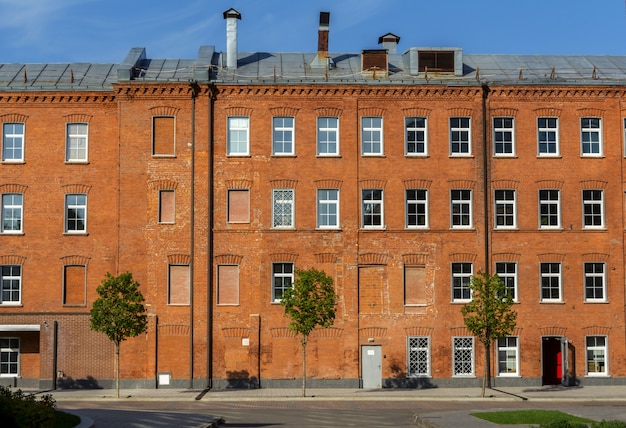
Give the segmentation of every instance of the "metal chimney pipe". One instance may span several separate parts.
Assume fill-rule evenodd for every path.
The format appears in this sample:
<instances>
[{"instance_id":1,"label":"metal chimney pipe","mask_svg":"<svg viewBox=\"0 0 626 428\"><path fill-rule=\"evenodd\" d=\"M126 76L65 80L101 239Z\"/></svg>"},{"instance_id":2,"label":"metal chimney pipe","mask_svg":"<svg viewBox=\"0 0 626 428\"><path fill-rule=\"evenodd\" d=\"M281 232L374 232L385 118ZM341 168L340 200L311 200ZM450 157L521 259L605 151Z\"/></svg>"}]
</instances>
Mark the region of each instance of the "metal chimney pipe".
<instances>
[{"instance_id":1,"label":"metal chimney pipe","mask_svg":"<svg viewBox=\"0 0 626 428\"><path fill-rule=\"evenodd\" d=\"M226 64L228 69L236 69L237 67L238 48L237 43L237 27L238 23L237 21L241 19L241 14L235 9L231 8L223 13L224 18L226 21Z\"/></svg>"}]
</instances>

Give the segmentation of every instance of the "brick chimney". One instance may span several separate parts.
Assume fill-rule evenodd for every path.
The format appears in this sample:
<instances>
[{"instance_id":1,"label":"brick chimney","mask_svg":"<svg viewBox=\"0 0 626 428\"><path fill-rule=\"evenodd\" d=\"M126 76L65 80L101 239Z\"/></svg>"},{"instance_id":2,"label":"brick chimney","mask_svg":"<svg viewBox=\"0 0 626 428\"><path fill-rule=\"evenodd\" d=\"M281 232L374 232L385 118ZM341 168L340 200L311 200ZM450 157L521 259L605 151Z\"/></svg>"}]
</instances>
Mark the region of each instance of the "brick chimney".
<instances>
[{"instance_id":1,"label":"brick chimney","mask_svg":"<svg viewBox=\"0 0 626 428\"><path fill-rule=\"evenodd\" d=\"M319 26L318 31L318 44L317 55L313 60L310 65L313 68L327 68L329 63L328 57L329 35L329 28L330 12L320 12Z\"/></svg>"},{"instance_id":2,"label":"brick chimney","mask_svg":"<svg viewBox=\"0 0 626 428\"><path fill-rule=\"evenodd\" d=\"M223 13L223 16L226 21L226 64L228 69L236 69L237 67L238 48L237 43L237 35L238 37L237 28L238 23L237 21L241 19L241 14L235 9L231 8Z\"/></svg>"}]
</instances>

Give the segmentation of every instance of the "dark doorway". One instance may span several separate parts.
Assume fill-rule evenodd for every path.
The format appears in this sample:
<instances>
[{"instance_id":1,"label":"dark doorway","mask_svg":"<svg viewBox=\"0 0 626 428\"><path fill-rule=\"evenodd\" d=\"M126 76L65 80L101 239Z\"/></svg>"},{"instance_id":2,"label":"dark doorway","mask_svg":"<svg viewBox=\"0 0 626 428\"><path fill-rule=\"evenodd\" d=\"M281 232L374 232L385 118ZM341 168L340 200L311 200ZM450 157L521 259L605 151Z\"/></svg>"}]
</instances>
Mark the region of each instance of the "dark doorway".
<instances>
[{"instance_id":1,"label":"dark doorway","mask_svg":"<svg viewBox=\"0 0 626 428\"><path fill-rule=\"evenodd\" d=\"M543 368L542 373L542 385L558 385L562 383L563 375L563 367L564 363L563 359L562 344L561 337L542 337L542 362Z\"/></svg>"}]
</instances>

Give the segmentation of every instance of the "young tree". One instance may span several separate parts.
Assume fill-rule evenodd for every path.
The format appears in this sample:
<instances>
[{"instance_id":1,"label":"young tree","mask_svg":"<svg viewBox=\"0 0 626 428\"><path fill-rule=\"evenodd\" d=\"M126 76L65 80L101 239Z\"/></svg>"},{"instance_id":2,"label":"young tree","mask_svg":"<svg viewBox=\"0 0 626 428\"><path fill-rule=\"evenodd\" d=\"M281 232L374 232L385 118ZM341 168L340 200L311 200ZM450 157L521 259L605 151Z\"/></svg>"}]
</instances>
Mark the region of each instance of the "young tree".
<instances>
[{"instance_id":1,"label":"young tree","mask_svg":"<svg viewBox=\"0 0 626 428\"><path fill-rule=\"evenodd\" d=\"M490 354L492 341L511 335L516 325L517 313L512 309L513 300L504 283L497 275L490 275L480 271L470 280L470 289L472 293L472 301L467 303L461 308L461 312L464 317L464 322L469 331L483 344L484 352L484 373L482 389L482 398L485 394L485 386L491 388L491 363Z\"/></svg>"},{"instance_id":2,"label":"young tree","mask_svg":"<svg viewBox=\"0 0 626 428\"><path fill-rule=\"evenodd\" d=\"M115 344L115 362L116 394L119 399L120 343L130 337L135 337L147 330L147 318L143 304L144 298L138 287L139 283L133 280L131 273L127 272L115 277L107 272L106 276L96 290L100 297L93 303L90 321L92 330L102 332Z\"/></svg>"},{"instance_id":3,"label":"young tree","mask_svg":"<svg viewBox=\"0 0 626 428\"><path fill-rule=\"evenodd\" d=\"M297 277L292 286L283 293L280 304L285 308L285 315L290 317L289 329L301 338L303 366L302 371L302 396L306 397L306 348L309 335L317 326L325 328L329 327L334 323L335 315L336 297L333 286L333 280L322 271L313 268L306 270L296 270Z\"/></svg>"}]
</instances>

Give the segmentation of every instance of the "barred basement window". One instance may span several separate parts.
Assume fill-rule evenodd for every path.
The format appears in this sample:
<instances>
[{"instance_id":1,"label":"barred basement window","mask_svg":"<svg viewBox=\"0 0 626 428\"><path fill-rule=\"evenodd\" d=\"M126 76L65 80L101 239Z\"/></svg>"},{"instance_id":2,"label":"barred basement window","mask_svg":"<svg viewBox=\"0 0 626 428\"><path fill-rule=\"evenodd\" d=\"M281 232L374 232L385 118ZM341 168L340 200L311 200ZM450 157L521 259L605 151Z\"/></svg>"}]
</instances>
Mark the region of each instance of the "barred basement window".
<instances>
[{"instance_id":1,"label":"barred basement window","mask_svg":"<svg viewBox=\"0 0 626 428\"><path fill-rule=\"evenodd\" d=\"M425 336L407 337L407 361L408 365L407 370L407 376L409 377L430 376L430 338Z\"/></svg>"},{"instance_id":2,"label":"barred basement window","mask_svg":"<svg viewBox=\"0 0 626 428\"><path fill-rule=\"evenodd\" d=\"M474 337L453 337L453 376L474 376Z\"/></svg>"}]
</instances>

